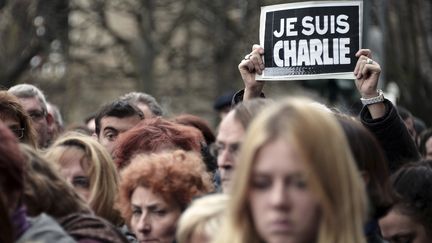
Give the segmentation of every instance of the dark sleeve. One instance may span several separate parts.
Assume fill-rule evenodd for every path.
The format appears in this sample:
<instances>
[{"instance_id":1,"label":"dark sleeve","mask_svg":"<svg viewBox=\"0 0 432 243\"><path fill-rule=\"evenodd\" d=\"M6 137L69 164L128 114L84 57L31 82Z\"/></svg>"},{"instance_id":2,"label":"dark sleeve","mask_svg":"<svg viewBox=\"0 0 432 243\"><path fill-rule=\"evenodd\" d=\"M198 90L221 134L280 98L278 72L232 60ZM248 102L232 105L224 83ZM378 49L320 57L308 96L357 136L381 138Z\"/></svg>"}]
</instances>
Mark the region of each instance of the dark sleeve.
<instances>
[{"instance_id":1,"label":"dark sleeve","mask_svg":"<svg viewBox=\"0 0 432 243\"><path fill-rule=\"evenodd\" d=\"M374 134L382 147L389 163L389 168L392 173L394 172L404 164L409 162L418 161L420 156L414 141L412 139L403 121L398 114L396 109L390 101L386 99L384 103L386 107L386 112L383 117L376 119L372 119L371 115L367 107L363 107L360 113L360 118L363 125Z\"/></svg>"},{"instance_id":2,"label":"dark sleeve","mask_svg":"<svg viewBox=\"0 0 432 243\"><path fill-rule=\"evenodd\" d=\"M244 89L237 91L234 95L232 99L231 106L233 107L239 103L241 103L243 100L244 93ZM261 98L265 98L265 96L263 92L261 92L260 97Z\"/></svg>"},{"instance_id":3,"label":"dark sleeve","mask_svg":"<svg viewBox=\"0 0 432 243\"><path fill-rule=\"evenodd\" d=\"M93 215L86 214L74 213L59 219L58 221L66 232L78 242L100 242L123 243L128 243L128 240L117 228L107 221L97 216Z\"/></svg>"}]
</instances>

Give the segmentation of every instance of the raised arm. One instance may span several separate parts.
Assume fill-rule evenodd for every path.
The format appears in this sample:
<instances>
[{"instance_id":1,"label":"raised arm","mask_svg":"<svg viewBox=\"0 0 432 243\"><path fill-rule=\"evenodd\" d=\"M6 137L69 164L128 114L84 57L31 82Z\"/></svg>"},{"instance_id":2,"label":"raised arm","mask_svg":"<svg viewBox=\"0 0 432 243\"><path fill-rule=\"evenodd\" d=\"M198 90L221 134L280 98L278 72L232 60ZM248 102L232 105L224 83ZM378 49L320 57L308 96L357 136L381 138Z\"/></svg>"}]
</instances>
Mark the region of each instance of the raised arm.
<instances>
[{"instance_id":1,"label":"raised arm","mask_svg":"<svg viewBox=\"0 0 432 243\"><path fill-rule=\"evenodd\" d=\"M392 173L404 164L409 162L416 161L420 158L416 146L409 133L406 127L393 104L388 100L383 97L377 89L378 82L381 71L380 65L371 59L371 51L367 49L360 49L355 56L359 57L354 72L356 79L355 83L362 98L362 103L366 103L360 113L360 120L365 127L375 135L382 147L385 153L389 163L389 168Z\"/></svg>"},{"instance_id":2,"label":"raised arm","mask_svg":"<svg viewBox=\"0 0 432 243\"><path fill-rule=\"evenodd\" d=\"M264 82L255 80L255 74L261 74L264 69L264 64L262 58L263 53L264 55L264 49L260 46L255 44L252 48L252 52L246 55L244 59L240 63L238 67L245 87L244 90L243 100L246 100L254 98L260 97L264 84Z\"/></svg>"},{"instance_id":3,"label":"raised arm","mask_svg":"<svg viewBox=\"0 0 432 243\"><path fill-rule=\"evenodd\" d=\"M379 77L381 72L381 68L379 64L371 59L371 51L368 49L361 49L356 53L356 57L359 57L354 71L354 75L356 76L356 86L363 100L370 100L370 101L374 99L379 100L380 93L377 88ZM368 109L373 119L379 118L385 115L386 109L383 101L381 102L374 103L367 105L367 109Z\"/></svg>"}]
</instances>

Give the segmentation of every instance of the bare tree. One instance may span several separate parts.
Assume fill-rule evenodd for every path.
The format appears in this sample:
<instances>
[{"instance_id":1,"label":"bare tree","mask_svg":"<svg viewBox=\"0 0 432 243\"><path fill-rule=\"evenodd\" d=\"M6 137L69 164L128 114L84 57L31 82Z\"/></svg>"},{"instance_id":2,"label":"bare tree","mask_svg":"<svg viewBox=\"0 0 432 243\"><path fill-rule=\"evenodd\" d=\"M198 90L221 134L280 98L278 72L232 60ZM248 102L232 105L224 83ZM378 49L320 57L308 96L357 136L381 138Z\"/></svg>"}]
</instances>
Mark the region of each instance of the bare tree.
<instances>
[{"instance_id":1,"label":"bare tree","mask_svg":"<svg viewBox=\"0 0 432 243\"><path fill-rule=\"evenodd\" d=\"M260 6L287 2L280 0L145 0L79 0L65 1L16 0L0 2L0 83L7 87L18 81L38 82L45 90L54 91L51 98L65 110L67 120L77 121L87 113L96 110L101 103L110 100L126 91L137 90L153 94L163 103L176 112L191 112L211 119L211 103L217 95L228 89L242 88L237 66L243 56L250 51L251 44L258 42ZM403 91L400 102L430 123L432 120L425 111L432 108L427 99L431 89L431 28L429 24L431 17L431 3L425 0L407 1L396 1L374 0L367 4L384 6L383 11L373 6L368 14L373 20L367 28L375 27L384 37L385 49L382 62L386 75L385 81L396 81ZM57 77L42 75L53 70L61 74ZM284 87L289 85L279 84Z\"/></svg>"},{"instance_id":2,"label":"bare tree","mask_svg":"<svg viewBox=\"0 0 432 243\"><path fill-rule=\"evenodd\" d=\"M396 82L402 90L401 97L401 104L406 106L416 115L424 119L427 124L432 124L432 116L429 114L432 109L432 104L429 100L432 93L432 27L430 24L432 17L432 1L424 0L409 1L407 0L389 1L389 11L387 16L388 26L386 44L386 60L387 80Z\"/></svg>"},{"instance_id":3,"label":"bare tree","mask_svg":"<svg viewBox=\"0 0 432 243\"><path fill-rule=\"evenodd\" d=\"M4 1L0 10L0 67L0 83L4 86L9 87L21 79L31 79L32 75L28 72L31 68L30 61L36 56L40 56L42 60L47 57L49 53L51 43L54 39L60 41L67 45L67 35L68 31L67 22L67 2L64 0L48 2L24 0Z\"/></svg>"}]
</instances>

